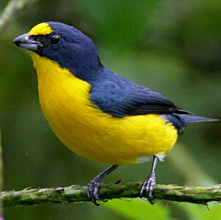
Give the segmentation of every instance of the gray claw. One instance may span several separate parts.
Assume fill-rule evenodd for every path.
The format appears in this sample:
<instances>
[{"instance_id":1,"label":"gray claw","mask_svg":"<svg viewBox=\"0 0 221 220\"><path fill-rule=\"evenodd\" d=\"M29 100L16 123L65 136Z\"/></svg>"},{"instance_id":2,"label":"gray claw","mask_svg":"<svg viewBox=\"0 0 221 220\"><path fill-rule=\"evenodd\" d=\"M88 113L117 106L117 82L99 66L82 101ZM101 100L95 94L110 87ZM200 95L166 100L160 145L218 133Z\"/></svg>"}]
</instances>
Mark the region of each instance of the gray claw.
<instances>
[{"instance_id":1,"label":"gray claw","mask_svg":"<svg viewBox=\"0 0 221 220\"><path fill-rule=\"evenodd\" d=\"M155 174L153 173L151 173L147 180L144 183L140 191L140 197L141 199L144 195L145 192L148 199L148 201L152 204L154 204L154 198L152 194L154 185L156 184L155 178Z\"/></svg>"},{"instance_id":2,"label":"gray claw","mask_svg":"<svg viewBox=\"0 0 221 220\"><path fill-rule=\"evenodd\" d=\"M101 184L102 186L102 181L100 177L96 177L88 184L87 193L88 196L91 200L96 206L100 206L101 205L97 203L97 199L99 201L107 202L109 200L107 199L103 199L105 200L100 199L99 194L98 196L98 191Z\"/></svg>"}]
</instances>

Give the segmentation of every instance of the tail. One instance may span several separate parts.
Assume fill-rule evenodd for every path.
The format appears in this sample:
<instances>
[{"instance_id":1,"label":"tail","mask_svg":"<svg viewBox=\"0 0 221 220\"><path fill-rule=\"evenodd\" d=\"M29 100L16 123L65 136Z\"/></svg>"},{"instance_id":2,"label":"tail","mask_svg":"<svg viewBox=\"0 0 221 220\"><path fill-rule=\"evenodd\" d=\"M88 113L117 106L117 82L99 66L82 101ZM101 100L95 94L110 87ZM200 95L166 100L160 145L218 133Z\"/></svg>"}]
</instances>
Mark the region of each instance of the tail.
<instances>
[{"instance_id":1,"label":"tail","mask_svg":"<svg viewBox=\"0 0 221 220\"><path fill-rule=\"evenodd\" d=\"M208 118L199 116L190 115L186 115L180 114L181 115L176 115L177 117L181 119L181 121L185 124L193 123L204 122L210 122L219 121L219 119Z\"/></svg>"},{"instance_id":2,"label":"tail","mask_svg":"<svg viewBox=\"0 0 221 220\"><path fill-rule=\"evenodd\" d=\"M167 114L163 116L166 116L167 120L168 121L174 125L174 126L177 130L180 135L187 124L192 123L204 122L208 122L219 121L219 119L205 118L207 117L196 116L188 114Z\"/></svg>"}]
</instances>

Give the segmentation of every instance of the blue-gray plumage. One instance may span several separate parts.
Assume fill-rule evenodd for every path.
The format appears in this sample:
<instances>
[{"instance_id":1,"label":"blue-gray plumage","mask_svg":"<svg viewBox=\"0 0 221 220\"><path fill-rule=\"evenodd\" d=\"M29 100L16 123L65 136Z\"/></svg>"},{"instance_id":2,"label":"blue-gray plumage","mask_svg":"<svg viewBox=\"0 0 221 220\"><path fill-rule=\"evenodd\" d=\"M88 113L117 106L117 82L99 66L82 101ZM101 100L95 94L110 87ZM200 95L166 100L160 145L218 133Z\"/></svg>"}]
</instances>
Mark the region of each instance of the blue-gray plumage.
<instances>
[{"instance_id":1,"label":"blue-gray plumage","mask_svg":"<svg viewBox=\"0 0 221 220\"><path fill-rule=\"evenodd\" d=\"M52 28L55 31L47 36L43 35L31 36L33 40L36 40L41 42L43 46L38 48L37 53L41 56L46 57L59 63L61 67L69 69L76 76L85 81L89 82L91 86L90 97L92 102L99 107L102 111L111 115L114 117L123 117L135 115L154 114L162 114L166 121L172 123L177 128L178 132L182 130L187 123L207 121L213 121L213 119L191 115L191 113L180 108L167 98L160 94L150 89L134 83L108 69L101 64L100 59L97 53L97 49L92 40L74 27L58 22L47 22ZM53 35L59 35L62 39L59 44L51 44L50 37Z\"/></svg>"},{"instance_id":2,"label":"blue-gray plumage","mask_svg":"<svg viewBox=\"0 0 221 220\"><path fill-rule=\"evenodd\" d=\"M167 121L172 123L176 127L179 133L185 126L185 124L197 122L212 121L216 119L213 119L191 115L191 113L182 109L178 107L172 102L161 94L154 91L150 89L134 83L115 73L105 68L103 68L100 75L105 75L98 80L94 80L91 84L92 86L90 94L91 100L94 103L104 112L116 117L122 117L135 115L154 114L161 114Z\"/></svg>"},{"instance_id":3,"label":"blue-gray plumage","mask_svg":"<svg viewBox=\"0 0 221 220\"><path fill-rule=\"evenodd\" d=\"M140 191L140 198L146 194L149 201L153 204L153 188L156 183L155 176L155 170L158 159L162 159L164 155L170 151L176 142L178 135L182 130L186 124L195 122L212 121L216 120L192 115L191 113L178 107L166 97L150 89L134 83L115 73L106 68L101 64L96 47L92 40L78 30L71 26L56 22L46 22L35 26L31 31L16 38L14 41L18 46L32 51L31 53L35 68L37 69L39 87L39 96L42 109L50 125L54 131L67 147L81 156L104 163L110 163L114 165L94 178L88 185L87 192L90 199L97 205L96 200L100 200L98 190L104 177L114 170L121 164L143 162L147 160L149 156L153 156L153 163L151 171Z\"/></svg>"}]
</instances>

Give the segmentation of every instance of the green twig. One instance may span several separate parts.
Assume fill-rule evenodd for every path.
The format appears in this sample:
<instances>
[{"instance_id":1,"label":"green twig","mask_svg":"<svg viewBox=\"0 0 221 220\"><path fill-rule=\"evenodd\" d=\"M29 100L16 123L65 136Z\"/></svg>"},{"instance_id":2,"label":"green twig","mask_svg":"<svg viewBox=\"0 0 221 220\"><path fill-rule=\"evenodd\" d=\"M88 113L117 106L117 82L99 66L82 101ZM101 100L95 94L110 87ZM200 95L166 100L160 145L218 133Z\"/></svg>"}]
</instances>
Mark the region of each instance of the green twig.
<instances>
[{"instance_id":1,"label":"green twig","mask_svg":"<svg viewBox=\"0 0 221 220\"><path fill-rule=\"evenodd\" d=\"M52 203L89 202L87 195L85 186L72 185L68 187L46 188L42 188L32 189L28 188L20 191L5 191L0 193L0 201L2 201L4 207L7 207L21 205L34 205L39 204ZM186 202L202 204L206 204L209 202L214 201L221 202L221 184L211 187L192 187L172 185L155 185L153 194L155 199L161 199L174 201L179 202ZM105 198L111 199L120 198L132 198L139 197L139 191L143 182L129 182L127 183L123 183L111 185L105 185L100 188L99 193L100 197L104 199Z\"/></svg>"},{"instance_id":2,"label":"green twig","mask_svg":"<svg viewBox=\"0 0 221 220\"><path fill-rule=\"evenodd\" d=\"M23 9L30 3L34 1L35 0L11 0L5 8L1 14L0 19L0 35L3 32L8 25L14 16L15 17L17 14L17 12Z\"/></svg>"}]
</instances>

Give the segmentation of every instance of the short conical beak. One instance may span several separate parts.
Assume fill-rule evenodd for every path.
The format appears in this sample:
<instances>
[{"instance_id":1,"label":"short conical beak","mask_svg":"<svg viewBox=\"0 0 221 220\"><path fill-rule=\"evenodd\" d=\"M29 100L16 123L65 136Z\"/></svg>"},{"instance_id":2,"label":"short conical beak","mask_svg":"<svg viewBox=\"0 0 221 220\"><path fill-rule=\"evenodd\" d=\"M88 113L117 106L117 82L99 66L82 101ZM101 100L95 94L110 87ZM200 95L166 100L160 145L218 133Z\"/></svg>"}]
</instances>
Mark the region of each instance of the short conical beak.
<instances>
[{"instance_id":1,"label":"short conical beak","mask_svg":"<svg viewBox=\"0 0 221 220\"><path fill-rule=\"evenodd\" d=\"M18 46L22 48L34 51L37 51L38 47L41 46L42 46L41 43L32 39L31 38L29 34L25 34L21 35L16 38L15 38L13 42Z\"/></svg>"}]
</instances>

